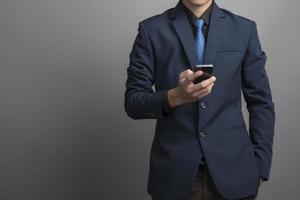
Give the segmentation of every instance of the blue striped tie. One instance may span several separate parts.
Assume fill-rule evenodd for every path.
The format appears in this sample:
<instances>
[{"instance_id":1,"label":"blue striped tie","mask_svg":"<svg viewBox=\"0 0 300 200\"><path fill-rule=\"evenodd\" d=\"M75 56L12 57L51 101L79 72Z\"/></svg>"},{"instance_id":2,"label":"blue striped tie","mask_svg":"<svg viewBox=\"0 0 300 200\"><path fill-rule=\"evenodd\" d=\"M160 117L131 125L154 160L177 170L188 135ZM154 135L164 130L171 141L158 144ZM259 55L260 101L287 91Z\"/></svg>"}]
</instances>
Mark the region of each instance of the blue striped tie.
<instances>
[{"instance_id":1,"label":"blue striped tie","mask_svg":"<svg viewBox=\"0 0 300 200\"><path fill-rule=\"evenodd\" d=\"M205 47L205 39L204 34L202 30L204 23L203 19L196 19L194 22L196 28L195 32L195 36L196 52L198 59L198 64L202 64L204 63Z\"/></svg>"}]
</instances>

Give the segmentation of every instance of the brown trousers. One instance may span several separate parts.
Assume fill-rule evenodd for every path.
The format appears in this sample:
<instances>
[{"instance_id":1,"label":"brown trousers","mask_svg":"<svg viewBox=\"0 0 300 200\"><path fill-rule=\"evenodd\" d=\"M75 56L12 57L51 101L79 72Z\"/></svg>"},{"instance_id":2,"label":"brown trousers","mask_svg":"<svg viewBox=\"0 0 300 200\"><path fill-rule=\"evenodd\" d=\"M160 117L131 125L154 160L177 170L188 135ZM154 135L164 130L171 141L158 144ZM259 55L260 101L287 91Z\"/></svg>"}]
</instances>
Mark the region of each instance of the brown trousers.
<instances>
[{"instance_id":1,"label":"brown trousers","mask_svg":"<svg viewBox=\"0 0 300 200\"><path fill-rule=\"evenodd\" d=\"M206 166L200 165L196 178L196 180L192 190L188 198L184 199L177 199L180 200L224 200L221 195L220 195L216 189L211 177L208 169ZM257 196L257 194L256 194L249 196L238 200L255 200ZM152 200L178 200L176 199L160 199L152 198Z\"/></svg>"}]
</instances>

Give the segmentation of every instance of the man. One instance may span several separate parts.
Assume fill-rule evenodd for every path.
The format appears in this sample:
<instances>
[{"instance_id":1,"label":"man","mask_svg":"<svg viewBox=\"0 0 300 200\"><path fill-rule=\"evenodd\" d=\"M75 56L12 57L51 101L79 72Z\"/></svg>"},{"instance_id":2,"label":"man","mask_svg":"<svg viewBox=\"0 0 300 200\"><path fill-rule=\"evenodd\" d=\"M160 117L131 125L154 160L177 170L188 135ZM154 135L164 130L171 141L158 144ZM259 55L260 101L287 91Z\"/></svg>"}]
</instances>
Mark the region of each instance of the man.
<instances>
[{"instance_id":1,"label":"man","mask_svg":"<svg viewBox=\"0 0 300 200\"><path fill-rule=\"evenodd\" d=\"M139 23L139 30L133 46L127 71L128 78L126 82L125 101L124 105L128 116L134 119L157 119L154 139L151 147L150 168L147 191L154 200L255 199L262 181L268 181L271 167L275 117L274 107L268 77L265 69L266 53L262 51L255 22L222 9L212 0L182 0L173 8L167 10L161 14L145 19ZM204 73L200 71L193 72L197 64L213 64L214 68L212 77L194 85L194 80ZM249 132L246 128L241 109L241 90L247 105L249 116ZM151 88L155 85L155 91Z\"/></svg>"}]
</instances>

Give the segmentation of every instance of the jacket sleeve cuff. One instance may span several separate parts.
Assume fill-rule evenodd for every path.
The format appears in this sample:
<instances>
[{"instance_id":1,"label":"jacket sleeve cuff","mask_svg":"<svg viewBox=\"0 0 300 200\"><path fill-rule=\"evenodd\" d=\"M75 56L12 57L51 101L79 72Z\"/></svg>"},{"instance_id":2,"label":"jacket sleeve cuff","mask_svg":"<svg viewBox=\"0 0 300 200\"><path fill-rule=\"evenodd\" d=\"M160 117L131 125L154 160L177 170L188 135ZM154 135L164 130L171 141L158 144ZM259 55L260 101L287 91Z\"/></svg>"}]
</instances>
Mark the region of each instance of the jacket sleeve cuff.
<instances>
[{"instance_id":1,"label":"jacket sleeve cuff","mask_svg":"<svg viewBox=\"0 0 300 200\"><path fill-rule=\"evenodd\" d=\"M164 116L167 117L172 115L176 109L176 107L172 108L169 103L167 93L168 95L167 90L165 93L164 91L163 98L162 107L162 111Z\"/></svg>"}]
</instances>

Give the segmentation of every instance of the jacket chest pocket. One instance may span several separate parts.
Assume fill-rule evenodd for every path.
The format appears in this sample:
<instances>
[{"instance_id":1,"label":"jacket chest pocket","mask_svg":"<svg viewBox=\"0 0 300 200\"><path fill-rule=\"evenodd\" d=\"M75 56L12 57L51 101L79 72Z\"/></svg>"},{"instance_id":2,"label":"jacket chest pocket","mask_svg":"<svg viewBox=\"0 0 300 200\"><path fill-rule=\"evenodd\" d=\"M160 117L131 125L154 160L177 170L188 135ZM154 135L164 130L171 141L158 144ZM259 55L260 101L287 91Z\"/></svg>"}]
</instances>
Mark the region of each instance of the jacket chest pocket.
<instances>
[{"instance_id":1,"label":"jacket chest pocket","mask_svg":"<svg viewBox=\"0 0 300 200\"><path fill-rule=\"evenodd\" d=\"M240 52L233 51L231 52L219 52L216 56L214 63L214 70L213 74L216 76L218 84L220 85L227 86L240 86L241 74L241 70L243 54Z\"/></svg>"}]
</instances>

